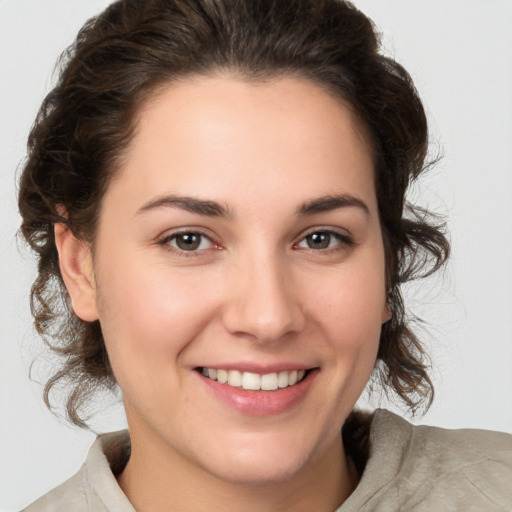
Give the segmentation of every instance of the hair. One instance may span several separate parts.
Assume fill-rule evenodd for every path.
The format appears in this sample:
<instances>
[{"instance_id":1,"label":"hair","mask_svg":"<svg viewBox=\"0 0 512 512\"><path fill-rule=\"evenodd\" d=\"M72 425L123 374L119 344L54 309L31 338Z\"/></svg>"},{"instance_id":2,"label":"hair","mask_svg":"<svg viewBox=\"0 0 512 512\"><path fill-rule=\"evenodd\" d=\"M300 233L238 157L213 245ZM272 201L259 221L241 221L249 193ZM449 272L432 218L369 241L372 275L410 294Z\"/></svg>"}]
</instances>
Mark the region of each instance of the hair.
<instances>
[{"instance_id":1,"label":"hair","mask_svg":"<svg viewBox=\"0 0 512 512\"><path fill-rule=\"evenodd\" d=\"M408 203L405 198L409 185L427 168L428 130L424 109L409 75L401 65L381 53L379 37L371 21L347 1L330 0L118 0L82 27L75 41L61 57L59 80L42 104L28 139L28 154L20 180L19 207L22 217L21 233L38 256L38 274L31 291L31 306L37 331L54 352L62 356L61 364L45 385L44 400L50 408L50 392L58 384L67 386L66 409L68 418L77 425L87 426L80 413L96 390L117 388L99 322L86 322L74 315L61 274L54 236L54 223L65 223L77 238L93 244L102 197L113 175L122 168L122 157L132 139L139 109L160 87L180 78L227 72L253 82L281 76L293 76L316 83L350 106L365 129L374 160L376 190L385 251L387 291L392 318L383 325L374 373L385 389L394 391L412 412L421 405L430 406L434 389L428 375L428 359L405 311L401 291L403 283L435 273L449 256L449 245L438 217Z\"/></svg>"}]
</instances>

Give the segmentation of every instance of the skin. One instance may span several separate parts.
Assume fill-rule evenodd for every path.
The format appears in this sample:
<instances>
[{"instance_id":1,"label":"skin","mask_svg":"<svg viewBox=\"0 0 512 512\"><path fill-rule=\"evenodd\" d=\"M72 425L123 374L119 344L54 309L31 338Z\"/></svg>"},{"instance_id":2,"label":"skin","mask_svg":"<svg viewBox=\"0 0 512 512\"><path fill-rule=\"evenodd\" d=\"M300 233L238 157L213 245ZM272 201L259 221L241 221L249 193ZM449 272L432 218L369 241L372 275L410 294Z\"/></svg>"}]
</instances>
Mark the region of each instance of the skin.
<instances>
[{"instance_id":1,"label":"skin","mask_svg":"<svg viewBox=\"0 0 512 512\"><path fill-rule=\"evenodd\" d=\"M228 75L183 79L164 88L144 105L137 119L137 130L119 174L111 182L104 197L94 250L79 241L62 225L55 226L62 271L76 315L88 321L99 319L116 378L122 390L132 442L132 456L118 482L137 510L166 511L170 502L177 511L207 510L332 511L351 493L357 482L345 458L340 430L374 368L382 323L389 319L385 289L385 266L371 155L354 115L342 102L308 81L290 77L256 84ZM261 416L241 413L211 393L197 367L223 368L243 362L265 366L279 364L315 368L315 376L299 403L282 412ZM189 211L162 198L181 196L216 202L226 215L211 215ZM176 231L203 233L198 250L180 251ZM326 208L306 208L313 202L341 194L351 204ZM331 232L327 249L312 245L306 235Z\"/></svg>"}]
</instances>

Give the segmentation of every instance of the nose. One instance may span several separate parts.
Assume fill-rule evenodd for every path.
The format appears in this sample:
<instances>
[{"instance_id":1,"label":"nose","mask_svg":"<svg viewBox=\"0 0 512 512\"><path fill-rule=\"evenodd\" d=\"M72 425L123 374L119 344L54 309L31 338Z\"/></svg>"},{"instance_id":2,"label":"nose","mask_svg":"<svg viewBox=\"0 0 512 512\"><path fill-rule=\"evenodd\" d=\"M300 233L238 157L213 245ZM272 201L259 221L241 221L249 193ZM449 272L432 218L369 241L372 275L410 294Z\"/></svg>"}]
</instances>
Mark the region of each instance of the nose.
<instances>
[{"instance_id":1,"label":"nose","mask_svg":"<svg viewBox=\"0 0 512 512\"><path fill-rule=\"evenodd\" d=\"M232 334L248 337L260 343L267 343L279 340L289 334L300 332L305 326L305 316L299 302L299 294L290 271L282 264L269 258L261 261L252 260L231 273L230 286L228 292L229 298L225 306L223 317L224 326Z\"/></svg>"}]
</instances>

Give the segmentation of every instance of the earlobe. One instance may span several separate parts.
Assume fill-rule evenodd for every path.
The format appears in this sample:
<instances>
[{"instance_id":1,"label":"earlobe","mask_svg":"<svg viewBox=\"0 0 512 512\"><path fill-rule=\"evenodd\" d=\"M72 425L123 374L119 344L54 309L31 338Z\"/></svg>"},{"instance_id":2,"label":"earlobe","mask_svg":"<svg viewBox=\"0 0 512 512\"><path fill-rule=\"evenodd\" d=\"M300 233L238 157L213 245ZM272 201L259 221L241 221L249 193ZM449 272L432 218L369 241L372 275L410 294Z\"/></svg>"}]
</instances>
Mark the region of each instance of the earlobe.
<instances>
[{"instance_id":1,"label":"earlobe","mask_svg":"<svg viewBox=\"0 0 512 512\"><path fill-rule=\"evenodd\" d=\"M56 223L54 227L55 242L58 253L60 270L65 284L70 297L73 311L80 318L85 321L94 321L98 319L98 312L96 300L96 287L92 255L90 245L77 239L70 229L64 223Z\"/></svg>"},{"instance_id":2,"label":"earlobe","mask_svg":"<svg viewBox=\"0 0 512 512\"><path fill-rule=\"evenodd\" d=\"M387 302L382 312L381 323L383 324L387 323L392 317L392 313L390 307L388 303Z\"/></svg>"}]
</instances>

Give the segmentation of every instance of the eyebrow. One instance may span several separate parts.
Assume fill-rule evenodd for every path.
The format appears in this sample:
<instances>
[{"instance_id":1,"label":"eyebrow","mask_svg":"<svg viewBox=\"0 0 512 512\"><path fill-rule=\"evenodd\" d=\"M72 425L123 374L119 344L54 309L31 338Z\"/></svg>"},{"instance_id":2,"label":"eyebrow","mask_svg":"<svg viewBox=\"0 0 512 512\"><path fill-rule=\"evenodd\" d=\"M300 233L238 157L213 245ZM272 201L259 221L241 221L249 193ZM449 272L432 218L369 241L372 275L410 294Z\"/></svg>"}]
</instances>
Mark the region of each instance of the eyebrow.
<instances>
[{"instance_id":1,"label":"eyebrow","mask_svg":"<svg viewBox=\"0 0 512 512\"><path fill-rule=\"evenodd\" d=\"M306 216L342 208L351 207L359 208L368 216L370 216L370 211L367 205L360 199L348 194L343 194L339 195L331 195L325 196L306 202L297 211L298 216Z\"/></svg>"},{"instance_id":2,"label":"eyebrow","mask_svg":"<svg viewBox=\"0 0 512 512\"><path fill-rule=\"evenodd\" d=\"M171 195L158 198L143 205L136 213L139 214L164 207L169 207L178 208L196 214L212 217L221 217L228 218L232 216L228 208L221 205L215 201L207 200L184 196L173 196Z\"/></svg>"},{"instance_id":3,"label":"eyebrow","mask_svg":"<svg viewBox=\"0 0 512 512\"><path fill-rule=\"evenodd\" d=\"M139 214L164 207L178 208L193 213L205 216L225 218L232 218L232 214L228 208L214 201L185 196L180 196L168 195L150 201L142 206L136 213ZM297 215L302 217L333 210L341 208L354 207L361 209L369 217L370 211L367 205L361 200L349 194L343 194L339 195L328 195L303 203L297 210Z\"/></svg>"}]
</instances>

